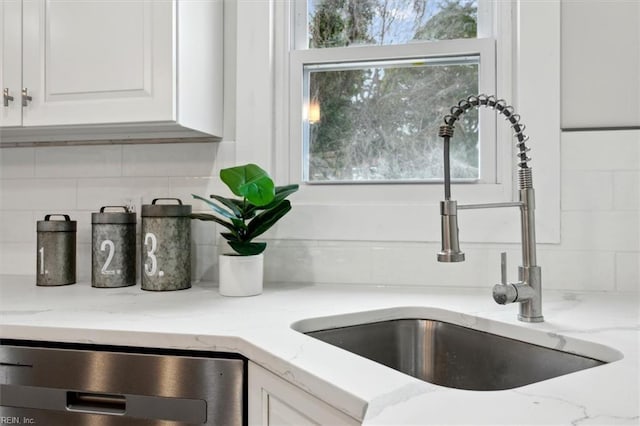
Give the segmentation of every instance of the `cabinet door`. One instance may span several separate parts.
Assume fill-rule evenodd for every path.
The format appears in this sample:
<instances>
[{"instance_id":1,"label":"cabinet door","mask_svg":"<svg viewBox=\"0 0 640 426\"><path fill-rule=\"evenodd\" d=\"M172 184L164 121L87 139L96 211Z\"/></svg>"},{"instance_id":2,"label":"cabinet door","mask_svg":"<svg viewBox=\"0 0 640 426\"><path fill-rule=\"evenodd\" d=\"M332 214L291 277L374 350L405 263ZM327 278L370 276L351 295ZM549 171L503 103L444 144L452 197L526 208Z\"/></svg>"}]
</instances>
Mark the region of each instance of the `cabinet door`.
<instances>
[{"instance_id":1,"label":"cabinet door","mask_svg":"<svg viewBox=\"0 0 640 426\"><path fill-rule=\"evenodd\" d=\"M100 124L174 120L174 82L173 37L175 2L137 0L113 1L23 0L23 85L33 99L23 109L23 126Z\"/></svg>"},{"instance_id":2,"label":"cabinet door","mask_svg":"<svg viewBox=\"0 0 640 426\"><path fill-rule=\"evenodd\" d=\"M562 30L561 39L561 76L562 104L561 124L564 129L635 128L640 127L640 1L561 1Z\"/></svg>"},{"instance_id":3,"label":"cabinet door","mask_svg":"<svg viewBox=\"0 0 640 426\"><path fill-rule=\"evenodd\" d=\"M248 383L248 422L250 426L301 426L324 425L359 425L360 423L304 391L281 379L255 363L249 362Z\"/></svg>"},{"instance_id":4,"label":"cabinet door","mask_svg":"<svg viewBox=\"0 0 640 426\"><path fill-rule=\"evenodd\" d=\"M2 90L0 101L0 127L11 126L18 126L22 125L20 96L21 84L21 0L0 0L0 90ZM5 99L4 94L5 88L9 94L14 100Z\"/></svg>"}]
</instances>

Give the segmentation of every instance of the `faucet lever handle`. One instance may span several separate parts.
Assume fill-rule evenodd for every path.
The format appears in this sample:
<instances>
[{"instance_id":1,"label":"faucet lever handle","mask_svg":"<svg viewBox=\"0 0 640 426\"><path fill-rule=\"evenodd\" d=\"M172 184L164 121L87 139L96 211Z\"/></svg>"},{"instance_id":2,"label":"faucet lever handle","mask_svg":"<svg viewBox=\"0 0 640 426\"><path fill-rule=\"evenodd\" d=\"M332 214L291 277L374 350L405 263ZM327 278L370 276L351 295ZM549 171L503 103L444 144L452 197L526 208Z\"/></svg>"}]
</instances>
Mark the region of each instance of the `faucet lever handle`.
<instances>
[{"instance_id":1,"label":"faucet lever handle","mask_svg":"<svg viewBox=\"0 0 640 426\"><path fill-rule=\"evenodd\" d=\"M501 252L501 284L503 285L507 285L507 253L505 252Z\"/></svg>"},{"instance_id":2,"label":"faucet lever handle","mask_svg":"<svg viewBox=\"0 0 640 426\"><path fill-rule=\"evenodd\" d=\"M493 297L496 302L500 304L506 304L515 302L518 298L518 291L515 285L508 283L507 278L507 253L502 251L501 256L501 284L498 284L493 287Z\"/></svg>"}]
</instances>

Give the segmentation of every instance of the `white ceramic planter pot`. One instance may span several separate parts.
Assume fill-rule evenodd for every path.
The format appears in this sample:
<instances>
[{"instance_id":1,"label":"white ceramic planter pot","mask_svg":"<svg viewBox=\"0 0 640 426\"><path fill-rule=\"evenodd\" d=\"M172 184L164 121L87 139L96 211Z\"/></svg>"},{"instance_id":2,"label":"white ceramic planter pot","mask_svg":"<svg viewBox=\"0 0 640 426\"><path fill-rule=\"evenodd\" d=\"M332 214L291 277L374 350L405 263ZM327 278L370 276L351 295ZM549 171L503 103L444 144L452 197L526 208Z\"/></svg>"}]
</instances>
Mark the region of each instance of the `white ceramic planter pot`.
<instances>
[{"instance_id":1,"label":"white ceramic planter pot","mask_svg":"<svg viewBox=\"0 0 640 426\"><path fill-rule=\"evenodd\" d=\"M263 253L252 256L243 256L231 254L223 254L219 255L219 293L224 296L251 296L261 294L263 287Z\"/></svg>"}]
</instances>

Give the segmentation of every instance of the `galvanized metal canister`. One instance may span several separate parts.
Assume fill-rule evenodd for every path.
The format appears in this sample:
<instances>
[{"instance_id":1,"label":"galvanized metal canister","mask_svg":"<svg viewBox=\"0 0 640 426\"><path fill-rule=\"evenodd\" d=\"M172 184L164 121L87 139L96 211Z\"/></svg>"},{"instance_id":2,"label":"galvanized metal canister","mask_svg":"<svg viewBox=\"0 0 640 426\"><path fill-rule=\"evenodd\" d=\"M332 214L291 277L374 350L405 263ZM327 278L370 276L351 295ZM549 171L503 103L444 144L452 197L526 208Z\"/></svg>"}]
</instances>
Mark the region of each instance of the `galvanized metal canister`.
<instances>
[{"instance_id":1,"label":"galvanized metal canister","mask_svg":"<svg viewBox=\"0 0 640 426\"><path fill-rule=\"evenodd\" d=\"M141 286L142 290L163 291L187 289L191 287L191 206L182 204L181 200L174 198L159 198L153 200L151 205L143 205L141 213L142 219L142 226L141 235L142 239ZM177 201L177 204L155 204L160 200Z\"/></svg>"},{"instance_id":2,"label":"galvanized metal canister","mask_svg":"<svg viewBox=\"0 0 640 426\"><path fill-rule=\"evenodd\" d=\"M77 222L70 219L69 215L63 214L47 214L43 221L37 221L37 246L36 285L41 286L56 286L72 284L76 283L76 244ZM65 220L49 220L53 216L61 216Z\"/></svg>"},{"instance_id":3,"label":"galvanized metal canister","mask_svg":"<svg viewBox=\"0 0 640 426\"><path fill-rule=\"evenodd\" d=\"M92 286L99 288L113 288L136 285L136 214L124 206L103 206L98 213L92 213ZM121 209L124 211L105 211L105 209Z\"/></svg>"}]
</instances>

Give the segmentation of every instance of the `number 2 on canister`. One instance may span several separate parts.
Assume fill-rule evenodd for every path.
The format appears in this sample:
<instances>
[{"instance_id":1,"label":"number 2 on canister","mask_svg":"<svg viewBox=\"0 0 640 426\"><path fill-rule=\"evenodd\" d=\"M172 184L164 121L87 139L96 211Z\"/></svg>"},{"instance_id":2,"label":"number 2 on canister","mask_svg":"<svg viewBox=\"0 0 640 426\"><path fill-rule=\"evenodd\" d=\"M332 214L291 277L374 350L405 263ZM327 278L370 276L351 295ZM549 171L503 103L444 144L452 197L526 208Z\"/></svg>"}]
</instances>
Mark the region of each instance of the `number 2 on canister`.
<instances>
[{"instance_id":1,"label":"number 2 on canister","mask_svg":"<svg viewBox=\"0 0 640 426\"><path fill-rule=\"evenodd\" d=\"M112 240L103 240L100 246L100 250L104 252L107 248L109 249L106 261L103 266L101 270L101 275L114 275L115 271L107 269L109 266L113 259L115 250L115 246Z\"/></svg>"},{"instance_id":2,"label":"number 2 on canister","mask_svg":"<svg viewBox=\"0 0 640 426\"><path fill-rule=\"evenodd\" d=\"M144 266L145 270L145 274L148 276L152 276L156 274L158 265L157 264L157 259L155 254L157 247L157 239L154 233L145 233L144 243L148 250L146 254L147 258L150 259L150 265L146 261Z\"/></svg>"}]
</instances>

